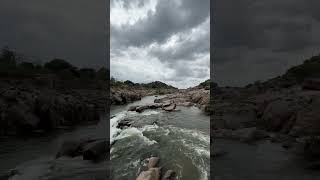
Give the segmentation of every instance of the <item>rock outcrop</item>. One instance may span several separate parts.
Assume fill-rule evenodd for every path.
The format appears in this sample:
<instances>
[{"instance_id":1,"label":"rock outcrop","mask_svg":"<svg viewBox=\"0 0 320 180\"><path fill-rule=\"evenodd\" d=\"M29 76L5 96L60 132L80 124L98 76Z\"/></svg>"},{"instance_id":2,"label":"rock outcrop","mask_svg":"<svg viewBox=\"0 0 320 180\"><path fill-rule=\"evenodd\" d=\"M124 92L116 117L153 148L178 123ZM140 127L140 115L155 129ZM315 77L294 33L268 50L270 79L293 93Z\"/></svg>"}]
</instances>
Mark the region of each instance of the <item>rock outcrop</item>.
<instances>
[{"instance_id":1,"label":"rock outcrop","mask_svg":"<svg viewBox=\"0 0 320 180\"><path fill-rule=\"evenodd\" d=\"M162 172L162 168L156 167L159 162L160 159L157 157L152 157L148 159L147 170L140 172L139 176L135 179L138 180L169 180L173 178L175 176L175 172L172 170L167 170L162 176L161 170Z\"/></svg>"},{"instance_id":2,"label":"rock outcrop","mask_svg":"<svg viewBox=\"0 0 320 180\"><path fill-rule=\"evenodd\" d=\"M36 80L29 79L19 80L12 80L0 81L0 135L23 135L49 131L62 128L69 127L83 123L96 123L100 118L100 113L106 111L108 99L105 89L94 89L84 88L78 89L52 88L36 85Z\"/></svg>"}]
</instances>

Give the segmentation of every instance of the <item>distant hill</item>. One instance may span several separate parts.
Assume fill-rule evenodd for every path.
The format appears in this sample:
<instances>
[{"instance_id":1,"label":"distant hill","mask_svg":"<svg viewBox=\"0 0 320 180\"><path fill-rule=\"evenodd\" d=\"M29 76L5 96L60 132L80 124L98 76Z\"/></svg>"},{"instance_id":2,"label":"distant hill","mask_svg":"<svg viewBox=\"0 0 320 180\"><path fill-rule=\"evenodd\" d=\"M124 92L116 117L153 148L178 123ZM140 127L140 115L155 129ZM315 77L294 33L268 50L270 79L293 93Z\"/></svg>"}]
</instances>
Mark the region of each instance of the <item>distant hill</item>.
<instances>
[{"instance_id":1,"label":"distant hill","mask_svg":"<svg viewBox=\"0 0 320 180\"><path fill-rule=\"evenodd\" d=\"M177 89L177 88L170 85L168 85L165 83L158 81L153 81L155 82L147 83L142 83L141 85L147 88L152 88L156 89L160 88L169 89Z\"/></svg>"},{"instance_id":2,"label":"distant hill","mask_svg":"<svg viewBox=\"0 0 320 180\"><path fill-rule=\"evenodd\" d=\"M119 87L124 86L128 87L129 86L134 87L138 87L152 89L177 89L177 88L167 84L160 81L156 81L148 83L135 83L129 80L123 81L119 81L112 77L111 77L110 81L111 87Z\"/></svg>"},{"instance_id":3,"label":"distant hill","mask_svg":"<svg viewBox=\"0 0 320 180\"><path fill-rule=\"evenodd\" d=\"M294 79L298 82L301 82L306 79L313 78L320 78L320 55L312 57L309 59L305 60L303 64L296 66L295 66L291 68L285 73L283 77L289 79Z\"/></svg>"}]
</instances>

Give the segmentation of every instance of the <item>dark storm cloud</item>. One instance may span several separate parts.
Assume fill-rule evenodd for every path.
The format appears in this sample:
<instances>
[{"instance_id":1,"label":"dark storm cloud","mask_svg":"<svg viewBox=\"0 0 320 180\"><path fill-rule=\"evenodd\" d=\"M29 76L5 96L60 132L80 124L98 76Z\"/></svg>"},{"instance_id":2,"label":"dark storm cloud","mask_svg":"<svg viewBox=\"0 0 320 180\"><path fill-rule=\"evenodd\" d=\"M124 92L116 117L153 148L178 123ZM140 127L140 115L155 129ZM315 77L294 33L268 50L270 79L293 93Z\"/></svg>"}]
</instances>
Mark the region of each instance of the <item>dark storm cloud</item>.
<instances>
[{"instance_id":1,"label":"dark storm cloud","mask_svg":"<svg viewBox=\"0 0 320 180\"><path fill-rule=\"evenodd\" d=\"M320 2L315 0L308 1L290 0L282 0L284 1L272 0L255 1L249 0L240 1L234 0L217 0L213 5L212 13L213 25L212 29L214 54L212 54L214 67L213 75L215 80L222 85L232 85L241 86L256 80L265 80L284 73L286 69L294 65L301 63L303 59L319 53L317 51L320 44L320 34L318 33L320 29L320 11L315 7L320 7Z\"/></svg>"},{"instance_id":2,"label":"dark storm cloud","mask_svg":"<svg viewBox=\"0 0 320 180\"><path fill-rule=\"evenodd\" d=\"M140 82L145 82L159 80L181 88L184 88L197 85L205 80L209 78L210 70L210 56L209 52L210 48L210 0L200 0L196 1L192 0L134 0L130 1L126 0L114 0L111 5L111 74L122 80L128 79Z\"/></svg>"},{"instance_id":3,"label":"dark storm cloud","mask_svg":"<svg viewBox=\"0 0 320 180\"><path fill-rule=\"evenodd\" d=\"M167 38L176 33L187 30L198 25L204 21L209 15L209 8L210 0L201 0L197 1L191 0L182 0L180 4L176 1L170 0L161 0L161 2L157 4L155 13L150 12L149 10L147 19L142 19L133 25L128 25L124 27L111 26L112 37L117 40L114 45L127 46L140 46L152 43L153 42L163 43Z\"/></svg>"},{"instance_id":4,"label":"dark storm cloud","mask_svg":"<svg viewBox=\"0 0 320 180\"><path fill-rule=\"evenodd\" d=\"M30 0L26 1L12 0L2 0L0 3L0 47L7 46L27 56L33 56L38 57L44 61L50 60L53 58L63 58L77 66L86 66L91 67L108 66L107 63L105 52L107 38L106 33L106 2L98 0L56 0L52 1L46 0Z\"/></svg>"}]
</instances>

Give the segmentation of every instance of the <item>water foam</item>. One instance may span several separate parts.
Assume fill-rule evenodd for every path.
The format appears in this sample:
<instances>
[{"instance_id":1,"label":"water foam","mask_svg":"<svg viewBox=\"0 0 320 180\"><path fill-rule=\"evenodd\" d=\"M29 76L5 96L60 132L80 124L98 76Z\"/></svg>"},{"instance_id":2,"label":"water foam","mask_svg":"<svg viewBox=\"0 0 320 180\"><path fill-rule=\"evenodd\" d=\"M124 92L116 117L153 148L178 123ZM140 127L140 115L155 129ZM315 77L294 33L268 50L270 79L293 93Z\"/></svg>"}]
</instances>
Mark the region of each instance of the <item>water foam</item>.
<instances>
[{"instance_id":1,"label":"water foam","mask_svg":"<svg viewBox=\"0 0 320 180\"><path fill-rule=\"evenodd\" d=\"M126 129L122 130L118 128L117 127L119 122L127 117L134 116L147 116L157 114L160 112L156 111L146 111L142 113L138 113L130 111L123 111L113 116L110 120L110 142L111 144L116 140L122 139L131 136L136 136L140 137L149 145L151 145L157 143L156 141L148 139L147 137L143 136L143 131L148 130L146 129L158 128L155 126L146 126L141 129L138 129L134 127L130 127Z\"/></svg>"}]
</instances>

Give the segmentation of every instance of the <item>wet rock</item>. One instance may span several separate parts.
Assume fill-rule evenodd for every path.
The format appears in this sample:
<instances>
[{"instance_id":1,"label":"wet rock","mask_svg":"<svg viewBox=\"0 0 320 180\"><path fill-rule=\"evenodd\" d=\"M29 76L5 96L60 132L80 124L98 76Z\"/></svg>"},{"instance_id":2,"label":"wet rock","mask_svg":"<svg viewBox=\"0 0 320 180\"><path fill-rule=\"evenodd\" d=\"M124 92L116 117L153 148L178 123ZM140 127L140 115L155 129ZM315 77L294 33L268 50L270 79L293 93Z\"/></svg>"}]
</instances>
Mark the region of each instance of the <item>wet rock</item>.
<instances>
[{"instance_id":1,"label":"wet rock","mask_svg":"<svg viewBox=\"0 0 320 180\"><path fill-rule=\"evenodd\" d=\"M128 111L136 111L136 110L138 106L130 106L128 109Z\"/></svg>"},{"instance_id":2,"label":"wet rock","mask_svg":"<svg viewBox=\"0 0 320 180\"><path fill-rule=\"evenodd\" d=\"M150 168L150 169L146 171L142 171L136 179L137 180L160 180L160 175L161 169L159 168Z\"/></svg>"},{"instance_id":3,"label":"wet rock","mask_svg":"<svg viewBox=\"0 0 320 180\"><path fill-rule=\"evenodd\" d=\"M147 105L143 105L145 106L140 106L136 108L136 112L140 113L147 109L149 109L149 106Z\"/></svg>"},{"instance_id":4,"label":"wet rock","mask_svg":"<svg viewBox=\"0 0 320 180\"><path fill-rule=\"evenodd\" d=\"M105 140L99 140L86 144L83 148L83 159L86 160L91 160L95 161L100 159L106 157L108 150L108 142Z\"/></svg>"},{"instance_id":5,"label":"wet rock","mask_svg":"<svg viewBox=\"0 0 320 180\"><path fill-rule=\"evenodd\" d=\"M171 180L173 177L174 179L175 173L173 170L169 170L167 171L166 172L163 177L162 180Z\"/></svg>"},{"instance_id":6,"label":"wet rock","mask_svg":"<svg viewBox=\"0 0 320 180\"><path fill-rule=\"evenodd\" d=\"M162 104L162 107L167 107L171 105L173 103L169 102L166 102Z\"/></svg>"},{"instance_id":7,"label":"wet rock","mask_svg":"<svg viewBox=\"0 0 320 180\"><path fill-rule=\"evenodd\" d=\"M184 103L179 103L176 105L188 107L193 106L193 103L189 102L182 102Z\"/></svg>"},{"instance_id":8,"label":"wet rock","mask_svg":"<svg viewBox=\"0 0 320 180\"><path fill-rule=\"evenodd\" d=\"M64 141L61 146L57 154L56 153L56 158L58 158L64 156L73 157L77 156L81 154L80 150L81 146L80 148L80 142L78 141Z\"/></svg>"},{"instance_id":9,"label":"wet rock","mask_svg":"<svg viewBox=\"0 0 320 180\"><path fill-rule=\"evenodd\" d=\"M132 120L128 119L124 119L118 123L117 128L124 129L122 128L130 127L132 124L133 123Z\"/></svg>"},{"instance_id":10,"label":"wet rock","mask_svg":"<svg viewBox=\"0 0 320 180\"><path fill-rule=\"evenodd\" d=\"M156 99L155 98L154 103L161 103L163 101L160 99Z\"/></svg>"},{"instance_id":11,"label":"wet rock","mask_svg":"<svg viewBox=\"0 0 320 180\"><path fill-rule=\"evenodd\" d=\"M163 108L163 110L167 111L171 112L169 111L174 111L176 108L176 104L173 104L169 106Z\"/></svg>"},{"instance_id":12,"label":"wet rock","mask_svg":"<svg viewBox=\"0 0 320 180\"><path fill-rule=\"evenodd\" d=\"M156 157L153 157L149 158L147 167L150 168L156 167L156 166L158 163L160 159L161 158Z\"/></svg>"}]
</instances>

